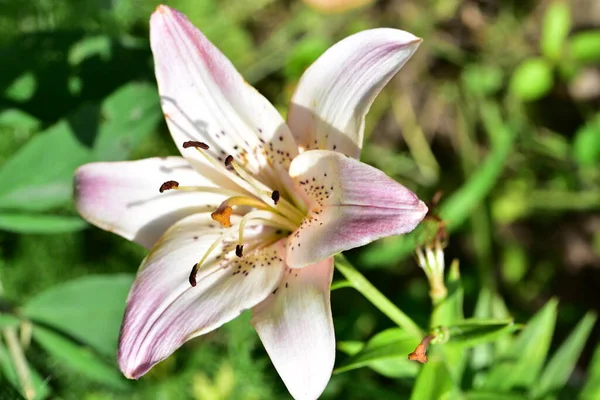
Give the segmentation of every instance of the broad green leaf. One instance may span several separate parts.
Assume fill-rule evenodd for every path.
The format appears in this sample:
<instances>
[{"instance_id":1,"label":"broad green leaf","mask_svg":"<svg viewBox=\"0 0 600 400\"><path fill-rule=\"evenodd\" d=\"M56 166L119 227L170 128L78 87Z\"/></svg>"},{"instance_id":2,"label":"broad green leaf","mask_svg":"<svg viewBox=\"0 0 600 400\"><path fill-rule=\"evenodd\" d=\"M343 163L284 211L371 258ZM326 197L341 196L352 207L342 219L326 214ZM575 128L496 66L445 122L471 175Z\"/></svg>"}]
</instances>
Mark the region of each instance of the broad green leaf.
<instances>
[{"instance_id":1,"label":"broad green leaf","mask_svg":"<svg viewBox=\"0 0 600 400\"><path fill-rule=\"evenodd\" d=\"M525 328L507 351L499 356L502 361L492 366L484 384L483 389L489 390L508 391L514 388L529 388L535 383L544 364L550 345L556 320L557 301L552 299L531 319Z\"/></svg>"},{"instance_id":2,"label":"broad green leaf","mask_svg":"<svg viewBox=\"0 0 600 400\"><path fill-rule=\"evenodd\" d=\"M573 34L569 41L569 53L571 58L582 64L591 64L600 61L600 30L583 31Z\"/></svg>"},{"instance_id":3,"label":"broad green leaf","mask_svg":"<svg viewBox=\"0 0 600 400\"><path fill-rule=\"evenodd\" d=\"M13 361L8 350L4 345L2 340L0 340L0 374L5 377L8 382L18 391L22 392L21 386L19 380ZM29 368L29 372L35 395L34 399L38 400L45 399L50 393L50 391L46 381L42 379L39 373L30 367Z\"/></svg>"},{"instance_id":4,"label":"broad green leaf","mask_svg":"<svg viewBox=\"0 0 600 400\"><path fill-rule=\"evenodd\" d=\"M600 343L596 345L593 357L588 367L588 372L586 382L581 392L580 398L584 400L595 400L600 398Z\"/></svg>"},{"instance_id":5,"label":"broad green leaf","mask_svg":"<svg viewBox=\"0 0 600 400\"><path fill-rule=\"evenodd\" d=\"M160 108L158 90L155 86L143 83L130 83L120 88L105 100L102 106L102 114L104 119L94 144L94 154L98 160L108 161L126 160L134 149L155 130L158 122L163 118Z\"/></svg>"},{"instance_id":6,"label":"broad green leaf","mask_svg":"<svg viewBox=\"0 0 600 400\"><path fill-rule=\"evenodd\" d=\"M533 398L543 398L562 388L567 382L582 352L589 335L596 321L596 315L589 311L582 319L552 357L545 368L532 391Z\"/></svg>"},{"instance_id":7,"label":"broad green leaf","mask_svg":"<svg viewBox=\"0 0 600 400\"><path fill-rule=\"evenodd\" d=\"M555 0L546 10L542 24L542 29L540 43L541 53L550 60L558 61L561 55L564 43L569 33L571 25L570 5L565 0Z\"/></svg>"},{"instance_id":8,"label":"broad green leaf","mask_svg":"<svg viewBox=\"0 0 600 400\"><path fill-rule=\"evenodd\" d=\"M448 335L448 343L460 344L462 346L470 347L495 340L499 337L513 332L521 327L515 324L512 319L503 320L470 318L442 328L443 332Z\"/></svg>"},{"instance_id":9,"label":"broad green leaf","mask_svg":"<svg viewBox=\"0 0 600 400\"><path fill-rule=\"evenodd\" d=\"M509 87L512 94L524 101L532 101L540 99L550 92L554 84L554 79L552 67L547 61L541 58L529 58L520 64L513 73Z\"/></svg>"},{"instance_id":10,"label":"broad green leaf","mask_svg":"<svg viewBox=\"0 0 600 400\"><path fill-rule=\"evenodd\" d=\"M428 400L451 399L456 398L459 391L459 389L454 383L451 375L446 365L440 355L436 354L438 349L434 348L429 351L429 359L427 363L422 366L412 391L410 400Z\"/></svg>"},{"instance_id":11,"label":"broad green leaf","mask_svg":"<svg viewBox=\"0 0 600 400\"><path fill-rule=\"evenodd\" d=\"M125 389L128 385L118 370L107 365L92 352L90 350L76 344L61 335L43 327L36 325L33 330L33 337L36 342L53 357L68 367L93 380L117 389Z\"/></svg>"},{"instance_id":12,"label":"broad green leaf","mask_svg":"<svg viewBox=\"0 0 600 400\"><path fill-rule=\"evenodd\" d=\"M416 376L418 369L417 363L408 360L408 355L414 350L418 343L412 335L408 334L403 330L399 328L390 328L379 333L369 340L363 348L355 354L342 366L336 369L335 373L339 373L363 367L369 367L387 376L402 377L407 377ZM352 350L349 345L344 348ZM356 349L356 343L352 347Z\"/></svg>"},{"instance_id":13,"label":"broad green leaf","mask_svg":"<svg viewBox=\"0 0 600 400\"><path fill-rule=\"evenodd\" d=\"M24 234L54 234L71 232L83 229L87 226L87 223L79 217L73 216L63 216L57 215L25 213L10 212L0 212L0 230L4 230Z\"/></svg>"},{"instance_id":14,"label":"broad green leaf","mask_svg":"<svg viewBox=\"0 0 600 400\"><path fill-rule=\"evenodd\" d=\"M60 122L44 132L37 135L25 145L10 159L0 169L0 185L3 189L0 195L0 208L33 211L42 211L69 203L72 195L72 179L75 168L85 162L91 159L90 152L75 137L67 122Z\"/></svg>"},{"instance_id":15,"label":"broad green leaf","mask_svg":"<svg viewBox=\"0 0 600 400\"><path fill-rule=\"evenodd\" d=\"M112 357L116 352L119 329L125 306L125 301L133 279L132 275L103 275L88 276L55 286L39 294L28 301L22 309L22 314L36 322L41 322L60 330L89 345L101 353Z\"/></svg>"},{"instance_id":16,"label":"broad green leaf","mask_svg":"<svg viewBox=\"0 0 600 400\"><path fill-rule=\"evenodd\" d=\"M447 221L447 228L450 233L459 227L468 217L473 209L485 198L495 185L511 152L512 146L517 133L500 120L500 111L495 105L487 105L484 113L491 116L484 121L485 127L489 134L497 139L492 142L492 151L465 183L443 202L439 207L441 217ZM376 242L363 250L358 259L358 264L370 267L381 267L396 263L400 259L409 255L415 249L422 231L419 227L409 234L387 238Z\"/></svg>"},{"instance_id":17,"label":"broad green leaf","mask_svg":"<svg viewBox=\"0 0 600 400\"><path fill-rule=\"evenodd\" d=\"M19 325L21 321L19 318L10 314L2 313L0 311L0 329L7 327L15 327Z\"/></svg>"}]
</instances>

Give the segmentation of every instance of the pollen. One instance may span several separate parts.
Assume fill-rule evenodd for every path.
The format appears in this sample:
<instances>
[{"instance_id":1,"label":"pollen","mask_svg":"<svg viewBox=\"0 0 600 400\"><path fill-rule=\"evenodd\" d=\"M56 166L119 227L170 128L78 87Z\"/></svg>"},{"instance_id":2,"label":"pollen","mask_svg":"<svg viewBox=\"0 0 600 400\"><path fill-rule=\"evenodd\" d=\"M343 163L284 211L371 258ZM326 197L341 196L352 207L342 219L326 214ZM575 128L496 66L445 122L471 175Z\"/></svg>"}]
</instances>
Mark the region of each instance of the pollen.
<instances>
[{"instance_id":1,"label":"pollen","mask_svg":"<svg viewBox=\"0 0 600 400\"><path fill-rule=\"evenodd\" d=\"M230 218L232 214L233 210L230 206L226 205L224 206L219 208L211 214L211 218L216 221L220 223L221 226L227 228L231 227L231 223Z\"/></svg>"}]
</instances>

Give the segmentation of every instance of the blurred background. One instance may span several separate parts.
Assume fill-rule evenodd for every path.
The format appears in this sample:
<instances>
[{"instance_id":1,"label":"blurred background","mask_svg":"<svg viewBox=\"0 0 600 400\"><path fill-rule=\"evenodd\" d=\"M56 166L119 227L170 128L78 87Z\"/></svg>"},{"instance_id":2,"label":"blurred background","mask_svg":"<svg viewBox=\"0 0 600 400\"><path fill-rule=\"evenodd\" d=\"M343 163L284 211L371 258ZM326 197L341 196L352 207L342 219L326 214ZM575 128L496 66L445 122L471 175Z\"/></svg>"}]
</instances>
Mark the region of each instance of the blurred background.
<instances>
[{"instance_id":1,"label":"blurred background","mask_svg":"<svg viewBox=\"0 0 600 400\"><path fill-rule=\"evenodd\" d=\"M548 1L506 0L176 0L163 2L185 13L237 67L241 73L285 115L289 99L303 70L336 41L360 30L384 26L405 29L424 39L420 49L378 97L367 117L363 160L381 169L428 201L442 191L436 213L444 219L450 234L445 261L459 260L465 316L510 317L525 325L540 308L534 325L538 331L465 350L459 374L444 382L428 381L431 388L450 387L455 399L600 398L600 354L595 314L600 308L600 2L595 0ZM79 165L96 160L113 161L176 154L160 110L148 37L148 22L157 0L0 0L0 321L0 400L21 397L79 399L276 399L289 397L245 315L210 334L194 340L137 382L122 379L113 357L127 290L145 251L137 245L88 225L78 217L71 202L73 170ZM394 325L357 292L342 285L331 294L338 348L337 370L322 398L329 399L437 399L443 392L414 393L420 366L405 361L406 353L356 363L356 354L378 333ZM388 238L346 255L387 297L421 325L427 326L432 310L427 279L412 257L418 235ZM532 377L504 386L487 378L508 368ZM22 388L19 359L29 367L30 388Z\"/></svg>"}]
</instances>

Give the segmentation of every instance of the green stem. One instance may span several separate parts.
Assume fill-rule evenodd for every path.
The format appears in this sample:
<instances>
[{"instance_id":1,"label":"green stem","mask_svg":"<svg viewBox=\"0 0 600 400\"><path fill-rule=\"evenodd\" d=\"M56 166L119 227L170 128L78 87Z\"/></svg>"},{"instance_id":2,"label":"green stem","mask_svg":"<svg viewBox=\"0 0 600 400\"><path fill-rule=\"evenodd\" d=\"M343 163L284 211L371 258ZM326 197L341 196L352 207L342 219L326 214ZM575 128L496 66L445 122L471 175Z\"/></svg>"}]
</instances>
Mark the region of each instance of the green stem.
<instances>
[{"instance_id":1,"label":"green stem","mask_svg":"<svg viewBox=\"0 0 600 400\"><path fill-rule=\"evenodd\" d=\"M395 323L402 328L413 335L420 340L422 339L424 334L420 327L407 315L399 309L375 287L347 260L344 255L340 254L335 257L335 265L339 272L344 276L354 289L358 291L378 309Z\"/></svg>"}]
</instances>

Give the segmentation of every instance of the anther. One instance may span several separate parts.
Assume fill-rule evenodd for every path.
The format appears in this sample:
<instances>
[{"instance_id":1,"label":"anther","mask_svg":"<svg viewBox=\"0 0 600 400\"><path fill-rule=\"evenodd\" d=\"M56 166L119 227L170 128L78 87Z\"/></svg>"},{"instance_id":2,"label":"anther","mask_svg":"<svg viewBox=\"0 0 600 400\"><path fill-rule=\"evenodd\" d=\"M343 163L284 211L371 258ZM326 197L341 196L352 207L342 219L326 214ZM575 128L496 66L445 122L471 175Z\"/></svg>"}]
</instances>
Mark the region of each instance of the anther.
<instances>
[{"instance_id":1,"label":"anther","mask_svg":"<svg viewBox=\"0 0 600 400\"><path fill-rule=\"evenodd\" d=\"M224 205L226 206L220 206L215 212L211 213L211 218L216 221L220 223L221 226L226 228L231 227L231 223L230 218L232 214L233 210L230 206Z\"/></svg>"},{"instance_id":2,"label":"anther","mask_svg":"<svg viewBox=\"0 0 600 400\"><path fill-rule=\"evenodd\" d=\"M234 159L232 155L228 155L226 158L224 163L226 167L229 167L233 161L233 159Z\"/></svg>"},{"instance_id":3,"label":"anther","mask_svg":"<svg viewBox=\"0 0 600 400\"><path fill-rule=\"evenodd\" d=\"M243 255L243 251L244 245L239 245L239 243L236 247L235 252L237 256L241 258Z\"/></svg>"},{"instance_id":4,"label":"anther","mask_svg":"<svg viewBox=\"0 0 600 400\"><path fill-rule=\"evenodd\" d=\"M159 192L162 193L167 190L174 189L179 187L179 183L177 181L169 180L171 181L167 181L162 184L159 189Z\"/></svg>"},{"instance_id":5,"label":"anther","mask_svg":"<svg viewBox=\"0 0 600 400\"><path fill-rule=\"evenodd\" d=\"M196 280L196 276L199 268L199 264L197 262L193 267L190 274L189 278L189 282L192 287L195 287L197 283Z\"/></svg>"},{"instance_id":6,"label":"anther","mask_svg":"<svg viewBox=\"0 0 600 400\"><path fill-rule=\"evenodd\" d=\"M278 190L274 190L271 196L271 198L276 206L280 198L280 194Z\"/></svg>"},{"instance_id":7,"label":"anther","mask_svg":"<svg viewBox=\"0 0 600 400\"><path fill-rule=\"evenodd\" d=\"M183 143L183 148L191 148L189 147L204 149L202 150L207 150L210 148L209 147L206 143L198 141L187 141Z\"/></svg>"},{"instance_id":8,"label":"anther","mask_svg":"<svg viewBox=\"0 0 600 400\"><path fill-rule=\"evenodd\" d=\"M413 352L408 355L408 359L412 361L417 361L422 364L427 362L428 359L426 353L428 347L430 342L436 337L430 334L424 337L423 339L417 347L414 352Z\"/></svg>"}]
</instances>

